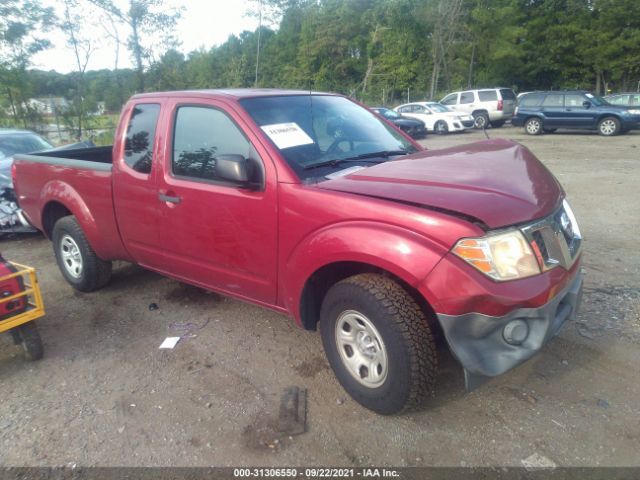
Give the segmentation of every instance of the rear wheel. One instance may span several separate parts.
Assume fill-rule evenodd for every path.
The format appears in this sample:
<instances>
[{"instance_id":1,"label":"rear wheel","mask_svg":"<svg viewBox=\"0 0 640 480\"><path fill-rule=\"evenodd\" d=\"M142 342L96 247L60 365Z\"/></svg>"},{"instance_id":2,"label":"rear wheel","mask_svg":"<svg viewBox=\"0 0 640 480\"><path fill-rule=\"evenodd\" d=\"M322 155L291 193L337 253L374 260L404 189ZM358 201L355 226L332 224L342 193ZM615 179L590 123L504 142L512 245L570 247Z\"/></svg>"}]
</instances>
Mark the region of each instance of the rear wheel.
<instances>
[{"instance_id":1,"label":"rear wheel","mask_svg":"<svg viewBox=\"0 0 640 480\"><path fill-rule=\"evenodd\" d=\"M436 133L442 135L447 134L449 130L446 122L441 120L441 121L436 122L435 126L434 124L434 129Z\"/></svg>"},{"instance_id":2,"label":"rear wheel","mask_svg":"<svg viewBox=\"0 0 640 480\"><path fill-rule=\"evenodd\" d=\"M483 112L473 113L474 121L474 127L477 129L484 129L488 127L489 123L489 118L487 114L488 113Z\"/></svg>"},{"instance_id":3,"label":"rear wheel","mask_svg":"<svg viewBox=\"0 0 640 480\"><path fill-rule=\"evenodd\" d=\"M69 216L59 219L55 224L52 236L55 256L59 267L67 282L79 291L88 292L101 288L109 282L111 276L112 264L99 258L90 245L85 235L74 216Z\"/></svg>"},{"instance_id":4,"label":"rear wheel","mask_svg":"<svg viewBox=\"0 0 640 480\"><path fill-rule=\"evenodd\" d=\"M617 118L613 117L605 117L599 122L598 127L598 131L601 135L606 136L614 136L620 133L621 127L620 122Z\"/></svg>"},{"instance_id":5,"label":"rear wheel","mask_svg":"<svg viewBox=\"0 0 640 480\"><path fill-rule=\"evenodd\" d=\"M322 303L320 326L322 339L326 354L336 376L343 387L359 404L380 414L389 415L422 405L433 392L437 366L435 345L430 328L423 312L410 295L398 284L389 278L375 274L361 274L346 279L336 284L330 289Z\"/></svg>"},{"instance_id":6,"label":"rear wheel","mask_svg":"<svg viewBox=\"0 0 640 480\"><path fill-rule=\"evenodd\" d=\"M524 125L524 128L527 134L532 135L537 135L541 134L543 130L542 127L542 121L537 117L532 117L527 120Z\"/></svg>"},{"instance_id":7,"label":"rear wheel","mask_svg":"<svg viewBox=\"0 0 640 480\"><path fill-rule=\"evenodd\" d=\"M26 358L31 361L40 360L43 356L44 351L41 339L36 325L33 321L17 326L14 330L15 334L14 339L19 339L18 343L22 346Z\"/></svg>"}]
</instances>

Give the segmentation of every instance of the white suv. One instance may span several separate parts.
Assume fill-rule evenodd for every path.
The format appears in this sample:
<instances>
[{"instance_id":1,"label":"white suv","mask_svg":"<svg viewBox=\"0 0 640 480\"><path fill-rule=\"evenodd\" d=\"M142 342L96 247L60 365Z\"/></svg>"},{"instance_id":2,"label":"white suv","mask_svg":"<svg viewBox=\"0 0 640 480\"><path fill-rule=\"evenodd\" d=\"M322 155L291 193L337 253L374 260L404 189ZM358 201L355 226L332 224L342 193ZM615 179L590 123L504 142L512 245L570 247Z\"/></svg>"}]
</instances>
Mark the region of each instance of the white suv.
<instances>
[{"instance_id":1,"label":"white suv","mask_svg":"<svg viewBox=\"0 0 640 480\"><path fill-rule=\"evenodd\" d=\"M516 96L512 89L506 88L493 88L491 89L482 89L462 91L452 93L444 97L440 102L453 110L457 112L471 114L475 120L474 126L477 128L486 128L490 125L495 128L500 127L513 116L516 104Z\"/></svg>"}]
</instances>

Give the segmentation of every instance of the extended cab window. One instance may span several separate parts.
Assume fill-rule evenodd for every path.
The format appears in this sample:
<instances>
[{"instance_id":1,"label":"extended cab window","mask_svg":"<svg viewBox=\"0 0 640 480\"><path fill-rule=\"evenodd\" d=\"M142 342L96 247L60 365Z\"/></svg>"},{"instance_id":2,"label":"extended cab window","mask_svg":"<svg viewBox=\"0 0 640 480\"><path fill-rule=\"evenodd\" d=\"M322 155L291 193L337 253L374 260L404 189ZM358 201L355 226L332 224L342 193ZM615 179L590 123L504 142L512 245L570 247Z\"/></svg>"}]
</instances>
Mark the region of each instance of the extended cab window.
<instances>
[{"instance_id":1,"label":"extended cab window","mask_svg":"<svg viewBox=\"0 0 640 480\"><path fill-rule=\"evenodd\" d=\"M193 106L185 106L179 108L176 114L173 144L172 170L175 175L210 180L221 180L216 176L216 155L235 154L248 158L250 154L250 144L233 121L223 112L214 108Z\"/></svg>"},{"instance_id":2,"label":"extended cab window","mask_svg":"<svg viewBox=\"0 0 640 480\"><path fill-rule=\"evenodd\" d=\"M124 151L124 160L127 165L137 171L146 174L150 173L152 165L153 149L157 120L160 109L160 104L136 104L132 111L127 128Z\"/></svg>"}]
</instances>

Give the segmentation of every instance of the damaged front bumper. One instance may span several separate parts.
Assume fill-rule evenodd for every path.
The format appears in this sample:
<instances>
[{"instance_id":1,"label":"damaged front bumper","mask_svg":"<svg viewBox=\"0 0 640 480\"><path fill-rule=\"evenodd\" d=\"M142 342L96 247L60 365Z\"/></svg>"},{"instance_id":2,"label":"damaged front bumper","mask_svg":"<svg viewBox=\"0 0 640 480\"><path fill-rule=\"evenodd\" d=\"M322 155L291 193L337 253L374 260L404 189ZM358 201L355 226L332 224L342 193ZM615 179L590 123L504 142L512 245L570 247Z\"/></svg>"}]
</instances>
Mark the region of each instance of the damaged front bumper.
<instances>
[{"instance_id":1,"label":"damaged front bumper","mask_svg":"<svg viewBox=\"0 0 640 480\"><path fill-rule=\"evenodd\" d=\"M545 305L535 308L520 308L498 317L475 313L456 315L437 314L451 349L464 368L466 390L472 390L492 377L499 375L519 365L534 355L552 338L556 335L567 320L575 317L581 301L583 281L582 273L578 270L574 279L559 293Z\"/></svg>"}]
</instances>

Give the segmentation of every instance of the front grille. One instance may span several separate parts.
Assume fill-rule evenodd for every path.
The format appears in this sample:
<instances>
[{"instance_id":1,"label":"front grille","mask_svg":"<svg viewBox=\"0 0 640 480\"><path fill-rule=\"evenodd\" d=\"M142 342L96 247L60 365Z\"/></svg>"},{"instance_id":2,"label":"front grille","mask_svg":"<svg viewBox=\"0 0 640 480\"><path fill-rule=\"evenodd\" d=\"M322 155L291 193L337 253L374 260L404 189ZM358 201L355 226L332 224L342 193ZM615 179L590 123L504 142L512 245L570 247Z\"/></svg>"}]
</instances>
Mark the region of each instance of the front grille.
<instances>
[{"instance_id":1,"label":"front grille","mask_svg":"<svg viewBox=\"0 0 640 480\"><path fill-rule=\"evenodd\" d=\"M580 251L582 239L574 217L564 202L563 206L551 215L543 219L521 228L522 232L532 246L538 257L543 271L546 271L557 266L561 266L568 270L572 266Z\"/></svg>"}]
</instances>

